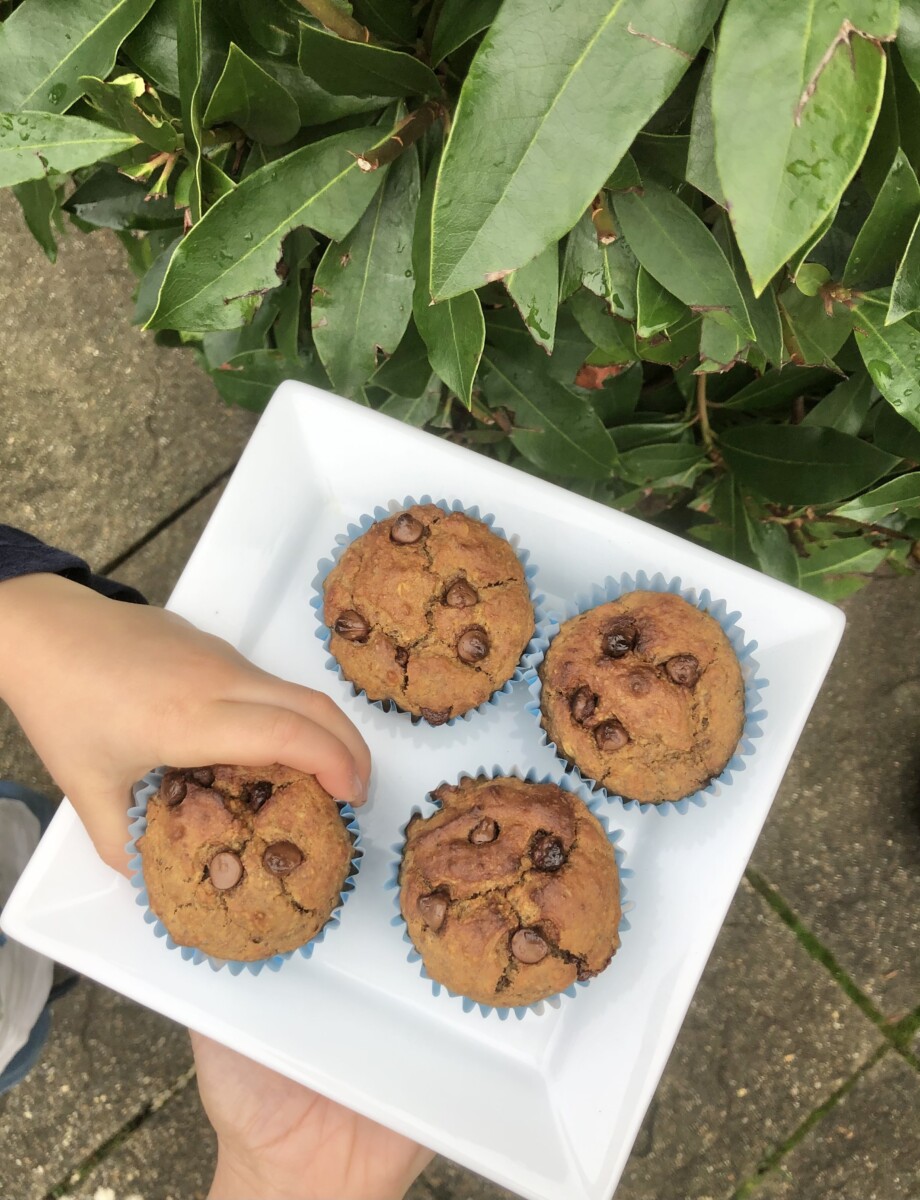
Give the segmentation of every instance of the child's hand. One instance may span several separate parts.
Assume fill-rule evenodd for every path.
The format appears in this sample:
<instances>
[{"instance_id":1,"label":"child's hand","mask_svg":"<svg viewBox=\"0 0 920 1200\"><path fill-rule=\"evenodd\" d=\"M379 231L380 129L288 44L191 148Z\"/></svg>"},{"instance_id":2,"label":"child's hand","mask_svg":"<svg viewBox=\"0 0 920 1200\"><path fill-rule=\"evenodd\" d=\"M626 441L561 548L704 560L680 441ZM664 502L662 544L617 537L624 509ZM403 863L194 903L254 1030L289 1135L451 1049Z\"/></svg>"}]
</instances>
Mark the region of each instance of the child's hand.
<instances>
[{"instance_id":1,"label":"child's hand","mask_svg":"<svg viewBox=\"0 0 920 1200\"><path fill-rule=\"evenodd\" d=\"M7 702L46 767L76 808L101 857L114 868L126 872L127 810L132 783L156 765L199 766L220 762L256 766L278 762L314 774L333 797L360 805L365 800L371 760L363 739L344 713L324 694L281 680L255 667L221 639L202 633L180 617L157 608L111 600L56 575L35 574L0 582L0 697Z\"/></svg>"}]
</instances>

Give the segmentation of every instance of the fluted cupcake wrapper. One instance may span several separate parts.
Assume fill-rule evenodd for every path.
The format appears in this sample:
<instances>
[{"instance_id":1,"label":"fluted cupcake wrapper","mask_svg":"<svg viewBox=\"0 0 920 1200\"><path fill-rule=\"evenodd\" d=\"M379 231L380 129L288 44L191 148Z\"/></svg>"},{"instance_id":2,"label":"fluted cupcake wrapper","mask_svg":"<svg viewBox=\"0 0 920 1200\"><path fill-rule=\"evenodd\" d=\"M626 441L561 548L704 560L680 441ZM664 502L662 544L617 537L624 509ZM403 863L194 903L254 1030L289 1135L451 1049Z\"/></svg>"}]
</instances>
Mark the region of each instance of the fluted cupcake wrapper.
<instances>
[{"instance_id":1,"label":"fluted cupcake wrapper","mask_svg":"<svg viewBox=\"0 0 920 1200\"><path fill-rule=\"evenodd\" d=\"M465 1013L476 1011L484 1018L494 1015L503 1021L512 1015L520 1021L528 1014L541 1016L549 1009L559 1009L564 998L575 999L579 990L590 986L593 980L577 981L561 992L527 1006L492 1006L469 998L432 979L412 941L401 911L399 877L408 825L414 815L430 816L442 806L434 795L436 788L425 798L424 807L416 805L401 828L402 839L391 847L394 857L385 888L393 892L396 912L390 924L401 930L403 941L408 945L407 962L418 964L421 977L431 983L432 995L438 998L443 991L452 1001L459 1001ZM623 835L623 830L612 830L608 820L598 809L598 799L585 784L569 775L558 777L551 774L539 775L534 768L524 774L516 767L505 769L496 764L491 769L481 766L472 772L464 772L455 780L441 783L455 784L464 779L512 777L531 783L551 783L581 799L600 823L613 847L618 871L621 914L618 931L621 935L631 927L627 914L634 906L626 900L627 889L625 879L634 873L623 865L624 853L619 843ZM605 971L612 969L616 958L615 954Z\"/></svg>"},{"instance_id":2,"label":"fluted cupcake wrapper","mask_svg":"<svg viewBox=\"0 0 920 1200\"><path fill-rule=\"evenodd\" d=\"M524 708L536 718L543 745L550 747L570 773L590 789L595 795L620 801L624 807L655 811L665 817L672 811L684 814L692 807L700 807L732 785L734 776L746 769L745 759L755 752L755 740L762 736L761 723L767 715L761 704L761 693L768 685L768 680L758 677L759 665L754 657L758 642L746 640L743 629L738 625L742 613L728 610L727 601L714 599L707 588L700 591L683 587L680 577L668 579L660 572L652 576L641 570L635 576L625 573L618 578L608 577L585 594L581 594L562 614L549 613L545 644L532 659L525 676L531 696ZM745 721L738 745L722 772L705 787L677 801L646 803L624 798L583 773L550 738L543 726L541 705L542 687L539 670L550 644L564 622L588 610L617 599L632 591L650 591L677 595L716 619L729 640L740 664L745 692Z\"/></svg>"},{"instance_id":3,"label":"fluted cupcake wrapper","mask_svg":"<svg viewBox=\"0 0 920 1200\"><path fill-rule=\"evenodd\" d=\"M146 813L149 800L158 790L167 768L163 767L150 772L133 786L134 804L128 810L130 839L125 848L129 856L130 884L139 891L135 902L144 909L144 921L152 926L156 937L165 938L168 949L179 951L183 959L195 965L206 963L215 971L226 968L231 975L239 975L244 969L255 976L265 970L276 971L295 954L307 959L311 957L316 946L339 924L341 911L355 885L355 879L363 852L360 845L360 832L354 812L349 804L336 801L342 818L352 839L352 855L350 871L340 894L340 901L321 930L303 946L256 961L244 961L218 958L193 947L176 943L161 920L151 909L143 871L143 861L137 843L147 827Z\"/></svg>"},{"instance_id":4,"label":"fluted cupcake wrapper","mask_svg":"<svg viewBox=\"0 0 920 1200\"><path fill-rule=\"evenodd\" d=\"M363 514L335 539L337 543L331 557L320 560L313 582L314 595L309 600L319 622L315 635L322 643L328 655L325 667L350 687L353 695L362 697L370 704L384 712L393 712L415 724L421 723L423 719L403 709L392 699L371 700L365 691L347 677L330 650L331 630L324 624L323 613L325 580L346 549L377 522L415 505L435 504L446 513L461 512L484 523L493 533L509 542L522 565L535 617L535 630L511 677L478 706L449 719L440 726L427 726L432 729L452 726L459 720L469 721L474 714L487 712L489 706L495 704L526 676L532 663L541 661L547 645L546 634L549 622L544 606L544 597L536 593L533 582L538 568L529 563L529 551L522 548L497 525L493 514L482 514L478 506L466 507L460 501L434 500L429 494L417 499L408 495L401 501L391 500L386 507L377 506L371 514Z\"/></svg>"}]
</instances>

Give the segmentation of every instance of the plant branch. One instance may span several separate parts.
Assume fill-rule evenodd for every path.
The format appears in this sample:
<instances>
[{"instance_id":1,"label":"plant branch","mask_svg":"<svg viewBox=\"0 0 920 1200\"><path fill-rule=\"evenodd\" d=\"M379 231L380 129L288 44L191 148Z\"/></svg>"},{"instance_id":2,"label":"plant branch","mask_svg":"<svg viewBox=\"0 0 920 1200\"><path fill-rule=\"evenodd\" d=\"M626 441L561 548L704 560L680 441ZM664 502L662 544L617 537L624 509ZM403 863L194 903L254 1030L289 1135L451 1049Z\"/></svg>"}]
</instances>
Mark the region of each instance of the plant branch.
<instances>
[{"instance_id":1,"label":"plant branch","mask_svg":"<svg viewBox=\"0 0 920 1200\"><path fill-rule=\"evenodd\" d=\"M696 393L697 409L703 443L707 454L711 454L714 448L712 433L709 419L706 392L706 381L707 377L705 373L696 375Z\"/></svg>"},{"instance_id":2,"label":"plant branch","mask_svg":"<svg viewBox=\"0 0 920 1200\"><path fill-rule=\"evenodd\" d=\"M444 111L443 107L437 100L429 100L404 119L396 128L386 141L357 157L357 165L362 171L369 172L393 161L401 155L405 149L423 135Z\"/></svg>"},{"instance_id":3,"label":"plant branch","mask_svg":"<svg viewBox=\"0 0 920 1200\"><path fill-rule=\"evenodd\" d=\"M346 40L367 43L372 43L373 39L369 30L337 7L334 0L298 0L299 3L327 29Z\"/></svg>"}]
</instances>

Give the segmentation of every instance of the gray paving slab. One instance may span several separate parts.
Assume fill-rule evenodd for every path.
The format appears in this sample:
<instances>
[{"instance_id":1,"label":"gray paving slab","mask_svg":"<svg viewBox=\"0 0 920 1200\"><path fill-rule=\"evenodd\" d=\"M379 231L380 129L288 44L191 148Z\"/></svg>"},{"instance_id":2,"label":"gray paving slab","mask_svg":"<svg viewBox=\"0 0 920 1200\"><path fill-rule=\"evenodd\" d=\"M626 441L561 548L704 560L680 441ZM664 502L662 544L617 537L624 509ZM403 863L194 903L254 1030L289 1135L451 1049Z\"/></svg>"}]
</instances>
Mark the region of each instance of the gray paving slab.
<instances>
[{"instance_id":1,"label":"gray paving slab","mask_svg":"<svg viewBox=\"0 0 920 1200\"><path fill-rule=\"evenodd\" d=\"M84 981L55 1004L52 1031L39 1064L20 1085L0 1100L0 1195L6 1200L40 1200L90 1154L170 1087L191 1065L191 1050L185 1029L92 982Z\"/></svg>"},{"instance_id":2,"label":"gray paving slab","mask_svg":"<svg viewBox=\"0 0 920 1200\"><path fill-rule=\"evenodd\" d=\"M876 580L846 603L848 622L842 645L796 752L754 856L754 865L775 887L864 992L890 1018L897 1019L920 1006L920 624L920 575Z\"/></svg>"},{"instance_id":3,"label":"gray paving slab","mask_svg":"<svg viewBox=\"0 0 920 1200\"><path fill-rule=\"evenodd\" d=\"M115 558L235 461L253 428L255 415L223 404L190 352L158 347L151 335L130 324L135 282L120 244L105 231L82 235L73 229L63 241L57 264L49 263L26 230L12 195L0 193L0 407L4 416L0 436L1 518L86 557L96 566Z\"/></svg>"},{"instance_id":4,"label":"gray paving slab","mask_svg":"<svg viewBox=\"0 0 920 1200\"><path fill-rule=\"evenodd\" d=\"M890 1051L791 1151L751 1195L750 1200L823 1200L826 1196L839 1200L917 1200L920 1195L920 1075Z\"/></svg>"}]
</instances>

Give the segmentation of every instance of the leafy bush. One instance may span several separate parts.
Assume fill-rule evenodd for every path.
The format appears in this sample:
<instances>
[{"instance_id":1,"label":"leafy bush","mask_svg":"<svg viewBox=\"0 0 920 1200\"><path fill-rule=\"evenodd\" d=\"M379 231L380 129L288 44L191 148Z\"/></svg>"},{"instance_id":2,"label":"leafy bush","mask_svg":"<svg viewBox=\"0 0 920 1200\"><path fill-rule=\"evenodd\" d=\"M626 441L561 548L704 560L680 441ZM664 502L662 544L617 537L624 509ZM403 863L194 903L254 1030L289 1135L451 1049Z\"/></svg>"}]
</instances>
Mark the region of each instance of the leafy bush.
<instances>
[{"instance_id":1,"label":"leafy bush","mask_svg":"<svg viewBox=\"0 0 920 1200\"><path fill-rule=\"evenodd\" d=\"M302 378L656 522L833 600L854 591L882 561L908 571L920 532L920 0L859 0L667 0L352 0L97 0L23 0L0 28L0 186L13 186L30 228L51 259L64 213L81 229L115 229L139 277L134 318L168 341L194 344L225 400L259 410L281 378Z\"/></svg>"}]
</instances>

